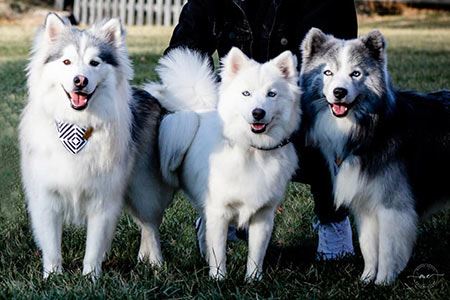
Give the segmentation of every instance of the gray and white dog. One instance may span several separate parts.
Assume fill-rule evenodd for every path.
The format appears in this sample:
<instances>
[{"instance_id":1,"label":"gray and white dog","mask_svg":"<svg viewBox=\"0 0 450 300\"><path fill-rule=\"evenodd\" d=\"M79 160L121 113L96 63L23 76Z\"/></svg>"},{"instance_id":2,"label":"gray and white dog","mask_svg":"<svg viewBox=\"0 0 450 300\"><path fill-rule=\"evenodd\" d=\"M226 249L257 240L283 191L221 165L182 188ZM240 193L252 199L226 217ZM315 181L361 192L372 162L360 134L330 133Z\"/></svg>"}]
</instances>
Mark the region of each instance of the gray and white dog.
<instances>
[{"instance_id":1,"label":"gray and white dog","mask_svg":"<svg viewBox=\"0 0 450 300\"><path fill-rule=\"evenodd\" d=\"M365 265L361 279L367 283L375 280L375 284L390 284L405 267L411 255L415 240L418 220L435 208L444 206L450 198L448 183L450 171L450 93L445 91L427 94L397 91L392 88L387 70L386 44L383 35L378 31L373 31L359 39L349 40L339 40L316 29L311 29L301 45L303 60L300 78L300 84L303 91L302 102L305 120L312 123L308 136L308 142L320 148L327 160L333 177L336 206L344 205L350 207L356 218L359 231L359 241Z\"/></svg>"},{"instance_id":2,"label":"gray and white dog","mask_svg":"<svg viewBox=\"0 0 450 300\"><path fill-rule=\"evenodd\" d=\"M129 83L133 75L120 22L115 19L97 24L87 30L81 30L64 23L56 14L48 14L44 25L36 36L30 62L28 66L28 85L29 97L20 122L20 140L23 183L35 239L43 254L43 267L44 277L62 271L61 241L63 223L87 224L86 252L84 259L83 274L91 274L94 278L100 275L102 261L111 244L117 221L121 213L127 190L129 199L126 203L142 228L142 239L139 257L155 264L161 264L158 234L153 224L160 225L164 206L172 199L172 191L161 182L159 162L156 152L157 130L161 112L158 102L145 91L132 89Z\"/></svg>"}]
</instances>

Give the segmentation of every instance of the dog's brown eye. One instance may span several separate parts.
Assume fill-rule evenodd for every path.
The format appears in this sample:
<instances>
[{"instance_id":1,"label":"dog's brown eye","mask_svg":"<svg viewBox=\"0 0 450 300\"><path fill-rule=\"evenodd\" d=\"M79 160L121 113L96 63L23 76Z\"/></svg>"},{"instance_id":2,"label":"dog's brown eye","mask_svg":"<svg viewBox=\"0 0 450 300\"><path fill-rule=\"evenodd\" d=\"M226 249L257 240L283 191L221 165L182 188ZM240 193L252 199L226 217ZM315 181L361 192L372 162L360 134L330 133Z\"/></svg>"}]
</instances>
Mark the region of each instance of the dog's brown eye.
<instances>
[{"instance_id":1,"label":"dog's brown eye","mask_svg":"<svg viewBox=\"0 0 450 300\"><path fill-rule=\"evenodd\" d=\"M352 77L358 77L362 74L358 71L354 71L349 75Z\"/></svg>"},{"instance_id":2,"label":"dog's brown eye","mask_svg":"<svg viewBox=\"0 0 450 300\"><path fill-rule=\"evenodd\" d=\"M249 91L244 91L243 90L242 95L247 97L251 95Z\"/></svg>"},{"instance_id":3,"label":"dog's brown eye","mask_svg":"<svg viewBox=\"0 0 450 300\"><path fill-rule=\"evenodd\" d=\"M88 63L92 66L95 67L99 65L100 63L98 61L92 60Z\"/></svg>"},{"instance_id":4,"label":"dog's brown eye","mask_svg":"<svg viewBox=\"0 0 450 300\"><path fill-rule=\"evenodd\" d=\"M324 75L328 76L332 76L333 74L330 70L326 70L325 72L324 70Z\"/></svg>"},{"instance_id":5,"label":"dog's brown eye","mask_svg":"<svg viewBox=\"0 0 450 300\"><path fill-rule=\"evenodd\" d=\"M68 59L66 59L62 62L66 65L70 65L71 63L72 62Z\"/></svg>"}]
</instances>

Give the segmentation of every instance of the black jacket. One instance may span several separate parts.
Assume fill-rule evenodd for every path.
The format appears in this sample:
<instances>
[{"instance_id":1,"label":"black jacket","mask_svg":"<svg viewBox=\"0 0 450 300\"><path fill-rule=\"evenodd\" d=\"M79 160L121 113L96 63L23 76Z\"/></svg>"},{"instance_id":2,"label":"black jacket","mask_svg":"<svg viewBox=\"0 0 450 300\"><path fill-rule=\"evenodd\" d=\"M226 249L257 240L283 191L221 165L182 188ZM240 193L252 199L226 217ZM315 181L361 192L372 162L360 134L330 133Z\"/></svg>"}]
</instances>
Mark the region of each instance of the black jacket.
<instances>
[{"instance_id":1,"label":"black jacket","mask_svg":"<svg viewBox=\"0 0 450 300\"><path fill-rule=\"evenodd\" d=\"M198 50L210 56L217 50L219 57L223 57L234 46L239 48L250 57L260 62L264 62L276 56L285 50L290 50L300 58L299 46L303 38L311 27L316 27L339 38L355 38L357 34L357 24L356 13L353 0L189 0L183 8L180 16L179 23L174 30L169 47L166 52L173 48L182 46Z\"/></svg>"}]
</instances>

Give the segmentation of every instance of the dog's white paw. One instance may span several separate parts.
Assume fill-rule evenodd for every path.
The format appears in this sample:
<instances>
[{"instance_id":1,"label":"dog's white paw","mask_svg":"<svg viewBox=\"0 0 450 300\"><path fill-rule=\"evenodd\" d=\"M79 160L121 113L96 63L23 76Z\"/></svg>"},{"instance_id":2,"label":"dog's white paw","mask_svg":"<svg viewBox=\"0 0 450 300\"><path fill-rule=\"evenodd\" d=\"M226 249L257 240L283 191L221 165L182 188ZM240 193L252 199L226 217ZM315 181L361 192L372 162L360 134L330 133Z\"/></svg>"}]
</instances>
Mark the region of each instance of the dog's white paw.
<instances>
[{"instance_id":1,"label":"dog's white paw","mask_svg":"<svg viewBox=\"0 0 450 300\"><path fill-rule=\"evenodd\" d=\"M44 266L43 277L43 279L47 279L51 276L50 275L61 275L63 270L61 265L59 264L55 264L57 265L52 265Z\"/></svg>"},{"instance_id":2,"label":"dog's white paw","mask_svg":"<svg viewBox=\"0 0 450 300\"><path fill-rule=\"evenodd\" d=\"M368 284L374 281L375 278L377 273L376 274L376 270L372 268L367 268L366 270L365 268L360 278L360 281L366 284Z\"/></svg>"},{"instance_id":3,"label":"dog's white paw","mask_svg":"<svg viewBox=\"0 0 450 300\"><path fill-rule=\"evenodd\" d=\"M379 273L377 274L375 282L376 285L388 285L392 284L395 280L397 276L396 275L394 272L390 272L383 274Z\"/></svg>"},{"instance_id":4,"label":"dog's white paw","mask_svg":"<svg viewBox=\"0 0 450 300\"><path fill-rule=\"evenodd\" d=\"M263 277L262 272L257 271L253 271L255 272L247 273L245 277L245 281L249 283L254 282L261 281Z\"/></svg>"},{"instance_id":5,"label":"dog's white paw","mask_svg":"<svg viewBox=\"0 0 450 300\"><path fill-rule=\"evenodd\" d=\"M95 283L100 277L102 272L101 265L102 264L84 264L82 275L83 273L83 276L87 276Z\"/></svg>"},{"instance_id":6,"label":"dog's white paw","mask_svg":"<svg viewBox=\"0 0 450 300\"><path fill-rule=\"evenodd\" d=\"M211 267L209 273L210 278L217 281L221 281L225 279L225 275L226 275L224 271L219 268L215 268Z\"/></svg>"},{"instance_id":7,"label":"dog's white paw","mask_svg":"<svg viewBox=\"0 0 450 300\"><path fill-rule=\"evenodd\" d=\"M156 268L160 268L163 266L163 262L164 262L162 257L157 255L152 255L149 253L145 253L140 251L138 255L138 261L143 263L147 263L151 265L152 267Z\"/></svg>"}]
</instances>

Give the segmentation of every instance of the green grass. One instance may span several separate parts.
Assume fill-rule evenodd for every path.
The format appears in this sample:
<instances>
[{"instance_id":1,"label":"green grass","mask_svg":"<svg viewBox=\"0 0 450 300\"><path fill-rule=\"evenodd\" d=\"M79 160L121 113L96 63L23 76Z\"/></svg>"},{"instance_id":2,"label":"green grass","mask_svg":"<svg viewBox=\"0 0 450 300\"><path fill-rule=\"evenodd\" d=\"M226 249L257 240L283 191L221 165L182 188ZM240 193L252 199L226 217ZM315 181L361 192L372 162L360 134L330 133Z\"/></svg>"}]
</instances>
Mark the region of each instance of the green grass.
<instances>
[{"instance_id":1,"label":"green grass","mask_svg":"<svg viewBox=\"0 0 450 300\"><path fill-rule=\"evenodd\" d=\"M439 213L420 226L418 243L411 261L396 283L390 287L363 286L358 280L363 264L361 255L335 262L314 262L313 257L316 237L311 227L313 206L308 186L293 183L288 190L283 212L277 215L275 231L267 255L264 279L258 283L246 285L243 281L247 247L243 241L229 245L228 255L229 277L223 282L215 282L208 279L206 267L196 248L193 224L195 213L187 201L180 196L167 211L161 229L163 252L167 263L159 271L137 262L139 235L137 228L127 215L121 218L109 257L104 264L104 275L95 285L81 275L85 233L84 229L66 226L63 241L64 274L46 281L42 280L40 254L33 242L21 188L17 134L17 127L21 109L25 103L26 89L24 71L33 30L24 26L1 26L0 31L0 246L0 298L76 298L186 298L190 297L209 298L395 298L448 298L450 266L448 253L450 249L450 213ZM445 13L402 18L396 17L363 20L360 32L366 32L372 28L379 28L386 34L389 44L389 67L394 81L398 87L427 91L450 87L450 15ZM156 78L153 69L170 36L170 30L143 28L131 28L128 41L135 68L135 84L140 84L146 80ZM418 266L424 263L431 263L445 276L440 278L433 287L418 288L410 276Z\"/></svg>"}]
</instances>

